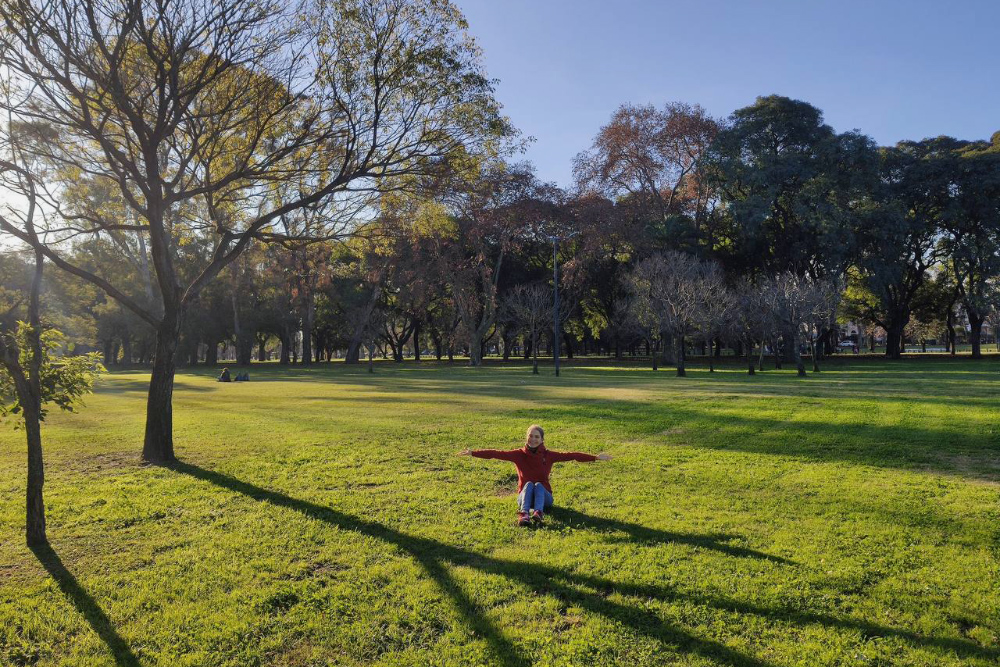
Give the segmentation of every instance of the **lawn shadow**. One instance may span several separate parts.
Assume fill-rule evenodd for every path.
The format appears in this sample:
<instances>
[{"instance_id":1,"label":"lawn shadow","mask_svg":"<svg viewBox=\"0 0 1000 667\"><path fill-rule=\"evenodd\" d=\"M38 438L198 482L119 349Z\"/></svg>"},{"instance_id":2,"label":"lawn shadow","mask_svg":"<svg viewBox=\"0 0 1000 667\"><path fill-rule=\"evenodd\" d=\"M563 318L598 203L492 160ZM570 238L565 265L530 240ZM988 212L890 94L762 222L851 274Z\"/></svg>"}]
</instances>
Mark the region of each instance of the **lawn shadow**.
<instances>
[{"instance_id":1,"label":"lawn shadow","mask_svg":"<svg viewBox=\"0 0 1000 667\"><path fill-rule=\"evenodd\" d=\"M118 667L139 667L141 663L125 641L117 632L110 620L93 598L79 583L72 573L67 569L53 548L49 544L30 547L36 557L56 583L62 592L72 603L110 650Z\"/></svg>"},{"instance_id":2,"label":"lawn shadow","mask_svg":"<svg viewBox=\"0 0 1000 667\"><path fill-rule=\"evenodd\" d=\"M816 624L860 632L866 637L896 637L914 644L952 651L959 655L994 660L1000 659L1000 651L979 646L969 641L947 637L930 637L908 630L793 608L769 608L738 600L678 591L664 587L615 581L606 578L572 572L542 564L500 559L421 537L406 534L387 526L343 513L333 509L262 488L227 475L178 461L169 467L176 471L264 502L291 509L340 529L355 531L390 544L414 558L452 599L471 627L487 640L497 660L506 667L532 665L532 659L511 642L469 597L445 565L467 567L520 583L539 595L553 595L565 603L581 607L679 651L685 651L735 667L770 667L770 663L739 652L719 642L698 637L682 629L666 624L660 616L640 604L633 606L609 599L614 594L645 600L687 601L736 614L749 614L779 623ZM788 561L759 552L722 543L723 536L679 535L613 519L605 519L563 508L563 517L594 529L631 532L638 540L675 541L716 550L728 556L760 558L792 564Z\"/></svg>"},{"instance_id":3,"label":"lawn shadow","mask_svg":"<svg viewBox=\"0 0 1000 667\"><path fill-rule=\"evenodd\" d=\"M803 412L794 413L785 418L743 413L724 403L690 406L672 402L667 408L657 404L637 401L578 398L572 401L514 411L512 416L542 423L561 420L579 424L598 424L628 423L634 432L635 442L647 441L652 444L662 441L664 429L681 427L690 432L677 443L690 447L796 457L821 462L841 462L911 471L937 466L944 471L949 471L949 458L966 455L973 460L992 464L1000 461L1000 443L991 432L971 432L946 426L924 426L868 423L861 421L835 423L816 418L802 418ZM952 473L965 478L998 480L995 475L971 475L956 467Z\"/></svg>"},{"instance_id":4,"label":"lawn shadow","mask_svg":"<svg viewBox=\"0 0 1000 667\"><path fill-rule=\"evenodd\" d=\"M798 565L794 561L752 549L733 545L726 543L740 536L729 534L706 534L680 533L647 527L642 525L610 518L593 516L564 506L559 506L552 509L552 516L571 526L579 526L595 531L607 533L625 532L628 536L626 539L632 542L643 542L656 544L665 543L676 543L715 551L731 556L738 557L755 558L788 565Z\"/></svg>"}]
</instances>

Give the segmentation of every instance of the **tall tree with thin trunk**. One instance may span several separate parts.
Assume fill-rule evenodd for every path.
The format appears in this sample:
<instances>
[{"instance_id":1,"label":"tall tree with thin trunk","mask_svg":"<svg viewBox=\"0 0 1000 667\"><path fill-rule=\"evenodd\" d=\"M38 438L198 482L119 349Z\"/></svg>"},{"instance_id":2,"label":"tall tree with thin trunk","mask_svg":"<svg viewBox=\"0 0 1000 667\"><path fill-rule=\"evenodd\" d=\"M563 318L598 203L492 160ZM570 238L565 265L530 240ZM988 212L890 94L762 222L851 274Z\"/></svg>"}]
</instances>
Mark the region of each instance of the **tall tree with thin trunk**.
<instances>
[{"instance_id":1,"label":"tall tree with thin trunk","mask_svg":"<svg viewBox=\"0 0 1000 667\"><path fill-rule=\"evenodd\" d=\"M0 294L0 417L14 413L24 429L27 444L26 541L30 547L47 543L44 498L44 466L41 433L41 426L45 416L45 404L53 402L67 410L71 410L82 394L88 392L100 367L97 353L73 359L56 359L56 352L62 345L62 336L55 330L43 331L40 302L43 276L44 254L36 247L32 252L34 263L27 293ZM17 223L33 241L37 241L35 222L38 207L34 183L29 172L17 163L0 159L0 175L6 192L13 193L19 202L6 206L0 215L0 220ZM12 144L5 147L14 150Z\"/></svg>"}]
</instances>

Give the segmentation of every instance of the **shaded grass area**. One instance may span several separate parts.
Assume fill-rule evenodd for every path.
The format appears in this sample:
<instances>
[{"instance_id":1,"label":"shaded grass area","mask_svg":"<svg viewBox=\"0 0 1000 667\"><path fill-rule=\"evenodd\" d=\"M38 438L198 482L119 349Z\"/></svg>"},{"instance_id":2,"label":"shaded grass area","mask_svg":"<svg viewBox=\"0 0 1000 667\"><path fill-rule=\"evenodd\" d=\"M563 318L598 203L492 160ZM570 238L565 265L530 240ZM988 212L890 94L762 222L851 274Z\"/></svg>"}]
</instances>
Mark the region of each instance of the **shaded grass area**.
<instances>
[{"instance_id":1,"label":"shaded grass area","mask_svg":"<svg viewBox=\"0 0 1000 667\"><path fill-rule=\"evenodd\" d=\"M20 544L23 462L19 434L0 432L0 664L29 665L606 665L992 665L1000 661L1000 439L995 436L999 376L996 361L943 360L839 362L803 381L787 370L747 378L734 366L681 379L639 368L569 366L559 380L516 365L471 369L432 364L378 365L376 374L338 365L310 369L254 368L250 384L216 384L209 369L179 375L175 411L178 464L159 468L138 467L146 376L138 372L113 374L79 415L54 415L46 428L51 549L32 552ZM545 424L550 448L611 452L616 460L605 464L561 464L554 476L556 508L545 528L528 532L511 526L510 464L455 458L458 448L516 446L527 423Z\"/></svg>"}]
</instances>

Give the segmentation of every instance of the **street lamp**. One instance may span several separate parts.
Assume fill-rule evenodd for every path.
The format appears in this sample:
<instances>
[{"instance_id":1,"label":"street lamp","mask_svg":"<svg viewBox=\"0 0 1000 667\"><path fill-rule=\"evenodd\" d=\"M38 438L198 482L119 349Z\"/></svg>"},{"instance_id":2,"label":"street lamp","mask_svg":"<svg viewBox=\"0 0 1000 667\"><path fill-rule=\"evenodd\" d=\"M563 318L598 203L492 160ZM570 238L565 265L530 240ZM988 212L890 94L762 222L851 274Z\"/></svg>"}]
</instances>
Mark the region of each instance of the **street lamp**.
<instances>
[{"instance_id":1,"label":"street lamp","mask_svg":"<svg viewBox=\"0 0 1000 667\"><path fill-rule=\"evenodd\" d=\"M549 235L548 238L553 244L553 267L554 301L553 311L554 327L553 347L555 376L560 376L560 337L559 299L558 290L558 243L562 240L567 240L576 236L578 232L573 231L559 235Z\"/></svg>"}]
</instances>

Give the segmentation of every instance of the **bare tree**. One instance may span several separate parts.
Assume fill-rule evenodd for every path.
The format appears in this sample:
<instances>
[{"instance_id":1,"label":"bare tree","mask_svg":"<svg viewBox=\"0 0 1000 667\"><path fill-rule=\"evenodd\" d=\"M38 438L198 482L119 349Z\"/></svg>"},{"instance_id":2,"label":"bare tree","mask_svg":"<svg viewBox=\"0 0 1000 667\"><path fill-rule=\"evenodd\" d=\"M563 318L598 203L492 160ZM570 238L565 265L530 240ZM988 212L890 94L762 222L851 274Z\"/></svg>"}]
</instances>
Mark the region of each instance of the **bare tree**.
<instances>
[{"instance_id":1,"label":"bare tree","mask_svg":"<svg viewBox=\"0 0 1000 667\"><path fill-rule=\"evenodd\" d=\"M446 0L347 0L335 3L286 3L275 0L178 0L156 3L139 0L13 0L0 4L0 63L10 74L14 98L3 105L16 123L40 128L27 151L49 167L45 204L59 221L36 238L10 220L0 221L1 229L34 246L55 265L96 285L157 329L156 348L149 391L143 459L157 463L174 459L171 405L175 355L184 311L203 289L255 239L266 241L340 237L352 233L354 220L367 217L382 183L399 188L404 176L436 173L455 156L478 152L483 137L506 133L509 128L493 99L491 83L481 71L479 50L465 33L461 13ZM153 309L135 301L99 271L91 272L69 261L66 245L78 236L118 231L139 235L149 251L160 303ZM66 200L66 182L86 179L112 189L130 216L113 216L90 200ZM190 236L210 240L211 256L190 276L177 271L178 250ZM323 227L306 229L297 213L322 207Z\"/></svg>"},{"instance_id":2,"label":"bare tree","mask_svg":"<svg viewBox=\"0 0 1000 667\"><path fill-rule=\"evenodd\" d=\"M722 272L717 267L706 272L701 278L697 286L699 301L695 316L695 327L698 334L708 347L709 353L709 371L714 373L714 356L711 351L714 343L731 329L731 323L735 313L736 302L735 295L726 285Z\"/></svg>"},{"instance_id":3,"label":"bare tree","mask_svg":"<svg viewBox=\"0 0 1000 667\"><path fill-rule=\"evenodd\" d=\"M808 281L790 272L786 272L764 282L762 290L769 290L773 292L774 318L780 330L787 333L791 338L782 342L791 350L796 366L798 376L805 377L806 373L801 351L801 337L806 327L811 328L818 314L817 291Z\"/></svg>"},{"instance_id":4,"label":"bare tree","mask_svg":"<svg viewBox=\"0 0 1000 667\"><path fill-rule=\"evenodd\" d=\"M537 353L539 334L548 322L551 315L552 299L551 291L543 284L533 284L529 285L518 285L504 298L503 309L511 321L526 334L526 338L530 342L533 362L533 374L538 374L538 357Z\"/></svg>"},{"instance_id":5,"label":"bare tree","mask_svg":"<svg viewBox=\"0 0 1000 667\"><path fill-rule=\"evenodd\" d=\"M699 322L699 311L702 306L701 290L707 280L722 280L711 275L718 272L717 266L703 262L692 256L681 252L671 251L644 260L637 265L633 273L634 293L640 308L641 316L650 322L656 322L662 334L669 337L673 344L677 376L682 377L686 375L685 362L685 339L694 333Z\"/></svg>"},{"instance_id":6,"label":"bare tree","mask_svg":"<svg viewBox=\"0 0 1000 667\"><path fill-rule=\"evenodd\" d=\"M553 292L547 285L540 283L526 285L516 285L503 300L503 313L525 334L531 346L533 362L533 373L538 374L538 345L541 332L549 327L552 321L553 305ZM559 315L560 322L568 319L573 310L573 299L566 299L560 302Z\"/></svg>"},{"instance_id":7,"label":"bare tree","mask_svg":"<svg viewBox=\"0 0 1000 667\"><path fill-rule=\"evenodd\" d=\"M762 362L766 341L776 327L773 318L772 295L770 290L766 290L750 279L746 279L738 285L734 295L734 313L732 324L734 337L741 341L746 349L748 375L755 375L754 350L755 344L760 343L760 358Z\"/></svg>"},{"instance_id":8,"label":"bare tree","mask_svg":"<svg viewBox=\"0 0 1000 667\"><path fill-rule=\"evenodd\" d=\"M659 284L663 282L661 272L664 268L662 263L654 258L635 267L627 277L628 296L617 301L615 305L616 318L628 322L627 327L637 332L647 344L652 358L652 370L658 370L658 359L659 349L665 327L661 305L656 296Z\"/></svg>"},{"instance_id":9,"label":"bare tree","mask_svg":"<svg viewBox=\"0 0 1000 667\"><path fill-rule=\"evenodd\" d=\"M809 342L810 352L813 362L812 372L819 372L819 351L817 347L822 332L830 327L831 323L835 322L839 303L843 293L843 286L836 281L826 280L809 284L806 300L810 309L810 319L803 324L804 334Z\"/></svg>"}]
</instances>

